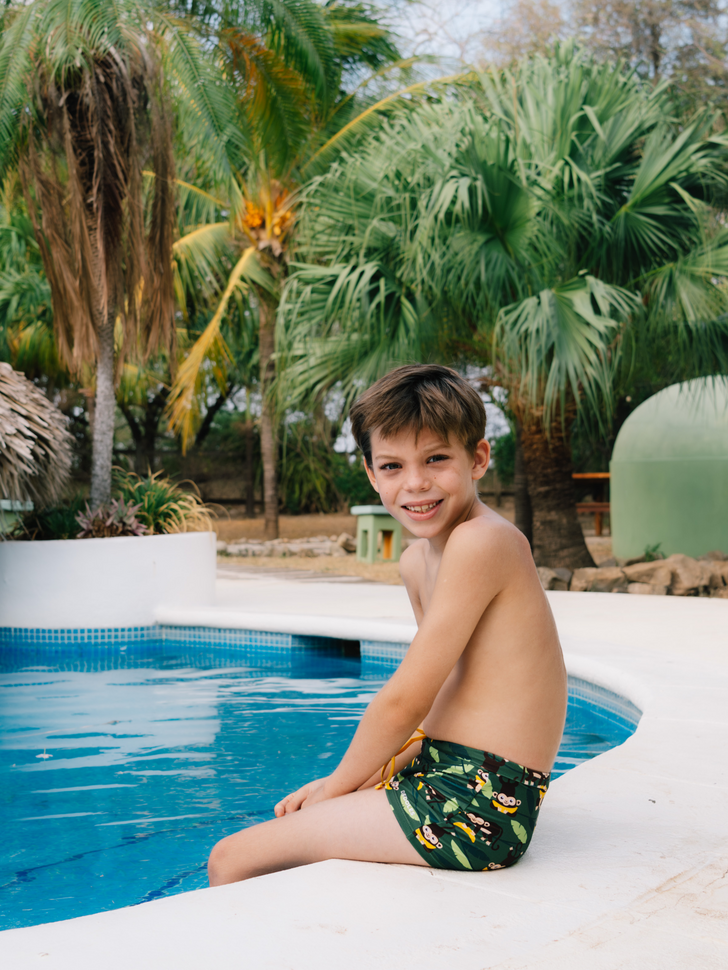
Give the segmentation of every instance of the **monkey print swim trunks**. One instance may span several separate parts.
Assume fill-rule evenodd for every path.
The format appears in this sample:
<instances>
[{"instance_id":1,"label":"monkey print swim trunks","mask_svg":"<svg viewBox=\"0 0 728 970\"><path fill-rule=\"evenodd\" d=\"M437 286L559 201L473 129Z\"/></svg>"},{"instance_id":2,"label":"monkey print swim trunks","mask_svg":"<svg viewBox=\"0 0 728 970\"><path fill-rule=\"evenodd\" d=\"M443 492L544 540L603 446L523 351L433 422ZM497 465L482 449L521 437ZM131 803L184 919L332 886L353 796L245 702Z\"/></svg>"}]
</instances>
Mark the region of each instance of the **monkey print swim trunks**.
<instances>
[{"instance_id":1,"label":"monkey print swim trunks","mask_svg":"<svg viewBox=\"0 0 728 970\"><path fill-rule=\"evenodd\" d=\"M431 867L477 871L503 868L514 864L525 852L531 840L541 805L549 784L550 774L529 769L490 753L452 743L424 737L421 754L383 786L398 822L412 844Z\"/></svg>"}]
</instances>

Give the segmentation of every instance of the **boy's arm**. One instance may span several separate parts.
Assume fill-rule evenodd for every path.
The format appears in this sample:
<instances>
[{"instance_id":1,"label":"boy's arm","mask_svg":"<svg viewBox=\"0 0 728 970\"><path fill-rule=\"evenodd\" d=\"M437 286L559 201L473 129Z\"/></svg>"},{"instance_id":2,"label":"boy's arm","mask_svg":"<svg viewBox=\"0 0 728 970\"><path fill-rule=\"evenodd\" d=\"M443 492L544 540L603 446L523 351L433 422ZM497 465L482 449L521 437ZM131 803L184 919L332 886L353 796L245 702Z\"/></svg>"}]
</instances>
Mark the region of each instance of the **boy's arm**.
<instances>
[{"instance_id":1,"label":"boy's arm","mask_svg":"<svg viewBox=\"0 0 728 970\"><path fill-rule=\"evenodd\" d=\"M460 525L451 534L444 552L431 602L411 646L398 669L373 700L365 712L349 748L336 770L286 811L351 792L364 785L403 744L427 715L441 687L465 648L488 605L508 581L513 571L527 557L533 563L527 541L510 527L491 526L481 518Z\"/></svg>"}]
</instances>

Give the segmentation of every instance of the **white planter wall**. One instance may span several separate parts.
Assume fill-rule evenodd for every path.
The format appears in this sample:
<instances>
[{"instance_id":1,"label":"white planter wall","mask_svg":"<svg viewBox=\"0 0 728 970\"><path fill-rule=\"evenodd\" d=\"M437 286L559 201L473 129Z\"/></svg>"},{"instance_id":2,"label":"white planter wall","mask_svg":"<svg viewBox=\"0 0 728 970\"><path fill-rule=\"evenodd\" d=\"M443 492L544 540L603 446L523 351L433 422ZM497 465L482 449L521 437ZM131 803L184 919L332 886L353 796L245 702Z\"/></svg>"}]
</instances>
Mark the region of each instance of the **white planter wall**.
<instances>
[{"instance_id":1,"label":"white planter wall","mask_svg":"<svg viewBox=\"0 0 728 970\"><path fill-rule=\"evenodd\" d=\"M216 536L212 531L166 535L47 541L0 542L0 626L34 628L102 628L147 625L154 623L156 609L161 606L211 605L214 601L216 552Z\"/></svg>"}]
</instances>

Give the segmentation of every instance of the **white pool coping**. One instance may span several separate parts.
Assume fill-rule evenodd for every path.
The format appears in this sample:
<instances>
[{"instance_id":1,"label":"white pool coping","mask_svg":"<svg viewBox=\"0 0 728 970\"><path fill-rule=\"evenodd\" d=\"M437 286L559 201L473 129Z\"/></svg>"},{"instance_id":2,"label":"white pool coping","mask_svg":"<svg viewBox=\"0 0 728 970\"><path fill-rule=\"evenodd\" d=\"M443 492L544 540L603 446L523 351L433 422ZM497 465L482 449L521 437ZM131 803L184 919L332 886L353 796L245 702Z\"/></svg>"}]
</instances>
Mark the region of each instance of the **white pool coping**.
<instances>
[{"instance_id":1,"label":"white pool coping","mask_svg":"<svg viewBox=\"0 0 728 970\"><path fill-rule=\"evenodd\" d=\"M624 694L644 711L636 732L626 743L570 771L553 783L530 852L511 870L471 874L334 860L217 889L196 891L112 912L0 933L0 965L11 970L30 968L182 970L212 967L260 970L307 970L313 968L360 970L391 965L422 970L482 970L494 968L709 970L728 967L728 601L591 594L551 593L570 673ZM272 617L282 625L306 620L318 635L349 636L343 631L378 632L380 640L411 627L402 588L271 580L241 583L238 591L220 587L219 606L198 611L177 609L175 623L258 629ZM159 610L157 620L172 621L174 610Z\"/></svg>"}]
</instances>

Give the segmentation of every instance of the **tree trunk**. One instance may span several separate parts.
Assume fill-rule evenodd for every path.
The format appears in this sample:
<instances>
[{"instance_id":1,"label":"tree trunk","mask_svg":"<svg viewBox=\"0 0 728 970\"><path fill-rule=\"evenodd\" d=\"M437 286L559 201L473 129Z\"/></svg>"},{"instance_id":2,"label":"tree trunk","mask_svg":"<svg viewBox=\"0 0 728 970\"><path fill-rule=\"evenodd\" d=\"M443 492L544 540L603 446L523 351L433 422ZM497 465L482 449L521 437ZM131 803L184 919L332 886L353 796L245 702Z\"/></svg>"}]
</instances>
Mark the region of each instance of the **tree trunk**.
<instances>
[{"instance_id":1,"label":"tree trunk","mask_svg":"<svg viewBox=\"0 0 728 970\"><path fill-rule=\"evenodd\" d=\"M277 446L274 422L273 406L269 394L270 385L275 375L275 367L273 359L274 347L276 306L259 294L259 347L262 406L260 421L261 450L263 467L264 487L264 539L274 539L279 537L277 471Z\"/></svg>"},{"instance_id":2,"label":"tree trunk","mask_svg":"<svg viewBox=\"0 0 728 970\"><path fill-rule=\"evenodd\" d=\"M208 408L203 421L195 437L195 448L200 448L211 429L214 419L230 396L237 390L233 384L229 384L224 392L221 393L212 405Z\"/></svg>"},{"instance_id":3,"label":"tree trunk","mask_svg":"<svg viewBox=\"0 0 728 970\"><path fill-rule=\"evenodd\" d=\"M529 543L533 548L533 517L528 485L528 481L521 438L521 425L517 422L516 429L514 485L515 499L515 525L528 539Z\"/></svg>"},{"instance_id":4,"label":"tree trunk","mask_svg":"<svg viewBox=\"0 0 728 970\"><path fill-rule=\"evenodd\" d=\"M245 474L244 478L245 490L245 496L246 518L252 519L255 518L254 490L254 471L253 450L254 446L253 423L249 420L245 426Z\"/></svg>"},{"instance_id":5,"label":"tree trunk","mask_svg":"<svg viewBox=\"0 0 728 970\"><path fill-rule=\"evenodd\" d=\"M520 431L533 516L533 555L537 566L577 568L595 565L586 545L576 512L576 502L572 474L571 455L560 424L554 424L550 440L540 422L533 421Z\"/></svg>"},{"instance_id":6,"label":"tree trunk","mask_svg":"<svg viewBox=\"0 0 728 970\"><path fill-rule=\"evenodd\" d=\"M92 445L92 467L90 501L91 507L95 508L110 501L111 493L111 477L115 416L114 359L114 314L109 312L104 322L98 329L98 348L96 372L96 391Z\"/></svg>"}]
</instances>

